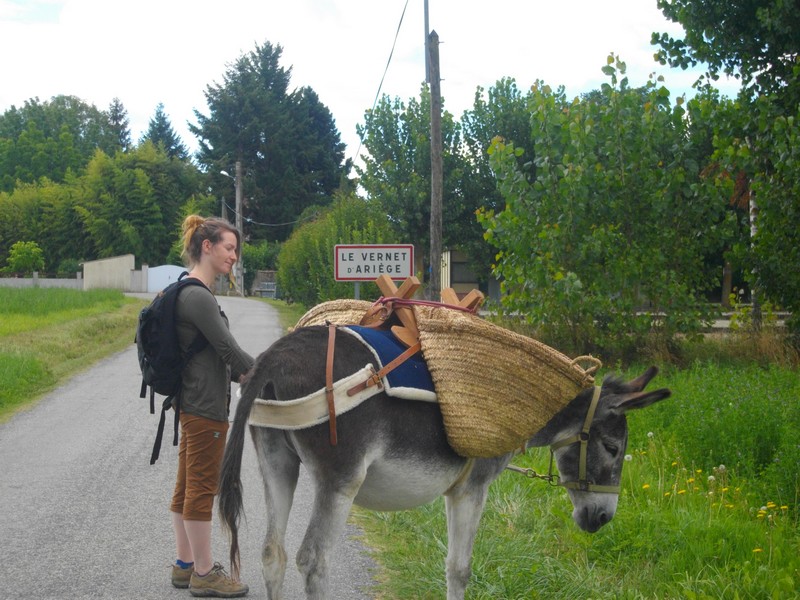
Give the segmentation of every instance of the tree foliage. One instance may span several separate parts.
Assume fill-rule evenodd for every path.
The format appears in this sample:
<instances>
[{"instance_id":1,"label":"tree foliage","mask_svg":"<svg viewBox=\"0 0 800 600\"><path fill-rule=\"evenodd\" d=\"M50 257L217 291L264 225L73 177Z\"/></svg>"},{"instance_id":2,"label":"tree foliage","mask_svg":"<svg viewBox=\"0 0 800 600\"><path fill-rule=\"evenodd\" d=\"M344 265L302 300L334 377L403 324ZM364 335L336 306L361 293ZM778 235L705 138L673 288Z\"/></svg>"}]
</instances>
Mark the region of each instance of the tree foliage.
<instances>
[{"instance_id":1,"label":"tree foliage","mask_svg":"<svg viewBox=\"0 0 800 600\"><path fill-rule=\"evenodd\" d=\"M700 174L706 159L688 136L683 101L671 107L668 90L652 80L642 89L629 88L623 61L612 56L604 69L611 81L595 94L568 102L562 89L555 90L540 82L535 85L529 100L536 178L531 180L519 166L525 150L497 138L489 151L506 205L500 212L485 211L481 216L488 241L498 249L497 273L503 277L504 307L524 315L546 338L555 339L571 351L615 347L626 337L634 348L651 331L665 335L696 332L708 314L697 296L715 283L702 258L720 251L732 225L723 204L708 196Z\"/></svg>"},{"instance_id":2,"label":"tree foliage","mask_svg":"<svg viewBox=\"0 0 800 600\"><path fill-rule=\"evenodd\" d=\"M76 173L86 165L98 148L111 156L119 147L118 132L113 130L107 113L73 96L57 96L43 103L37 98L27 100L22 108L12 107L0 116L0 190L11 191L18 182L30 183L45 177L54 182L63 182L69 172Z\"/></svg>"},{"instance_id":3,"label":"tree foliage","mask_svg":"<svg viewBox=\"0 0 800 600\"><path fill-rule=\"evenodd\" d=\"M800 309L799 277L786 275L800 272L798 241L800 198L797 193L798 167L796 148L800 102L800 4L781 0L756 0L732 3L715 0L659 0L659 7L668 18L681 24L685 31L685 39L675 39L665 34L653 34L653 43L661 46L658 56L662 63L684 67L706 61L710 77L716 77L720 72L741 77L744 86L738 98L721 104L719 111L706 115L715 125L714 149L718 168L715 172L718 183L727 185L731 202L752 210L755 231L751 240L736 245L734 255L739 261L749 284L767 300L796 312Z\"/></svg>"},{"instance_id":4,"label":"tree foliage","mask_svg":"<svg viewBox=\"0 0 800 600\"><path fill-rule=\"evenodd\" d=\"M430 91L423 86L419 99L411 98L407 103L384 96L365 116L365 124L356 128L369 155L364 159L364 167L356 167L360 184L370 198L380 201L391 218L391 224L398 239L415 245L417 255L423 262L416 267L427 274L429 267L431 171L430 136ZM443 177L443 244L445 248L464 250L480 264L476 271L486 275L488 262L483 252L482 233L475 217L475 210L487 200L484 193L475 190L474 168L462 150L461 127L447 111L442 112Z\"/></svg>"},{"instance_id":5,"label":"tree foliage","mask_svg":"<svg viewBox=\"0 0 800 600\"><path fill-rule=\"evenodd\" d=\"M125 152L131 148L132 142L128 115L127 110L120 99L115 96L110 105L108 111L108 116L110 132L115 140L119 150Z\"/></svg>"},{"instance_id":6,"label":"tree foliage","mask_svg":"<svg viewBox=\"0 0 800 600\"><path fill-rule=\"evenodd\" d=\"M661 63L684 68L706 62L710 78L715 79L722 73L742 79L743 83L757 93L786 97L785 107L797 106L800 96L800 8L796 2L785 0L753 0L734 2L723 0L658 0L658 7L668 19L681 24L685 32L684 39L677 39L665 33L653 33L652 42L661 48L657 55Z\"/></svg>"},{"instance_id":7,"label":"tree foliage","mask_svg":"<svg viewBox=\"0 0 800 600\"><path fill-rule=\"evenodd\" d=\"M334 245L339 244L378 244L395 243L397 239L389 223L382 205L378 201L360 199L353 196L339 196L332 205L321 211L316 219L299 227L282 246L278 258L278 283L283 295L309 307L331 299L353 297L353 283L335 281ZM377 297L379 290L373 283L365 283L362 289L363 297Z\"/></svg>"},{"instance_id":8,"label":"tree foliage","mask_svg":"<svg viewBox=\"0 0 800 600\"><path fill-rule=\"evenodd\" d=\"M328 204L346 173L344 165L344 147L332 116L310 87L289 91L291 71L279 65L283 49L267 42L235 61L224 74L222 83L208 85L205 94L209 110L208 116L195 110L197 124L189 127L199 140L198 161L215 177L214 186L230 198L231 181L218 175L220 170L232 172L235 161L241 161L245 175L242 179L245 200L243 214L246 237L259 239L269 234L278 239L285 239L292 227L266 228L251 226L250 222L273 225L283 223L292 224L308 206Z\"/></svg>"},{"instance_id":9,"label":"tree foliage","mask_svg":"<svg viewBox=\"0 0 800 600\"><path fill-rule=\"evenodd\" d=\"M0 257L7 256L13 244L19 241L36 241L42 249L46 264L53 268L67 265L69 269L78 262L128 253L135 254L139 262L161 265L168 256L172 243L180 237L180 221L186 205L192 203L199 205L206 214L217 202L201 193L202 185L200 176L192 165L169 157L150 143L146 143L134 150L111 157L98 150L81 176L69 175L64 183L57 183L44 178L35 183L19 184L12 192L0 192Z\"/></svg>"},{"instance_id":10,"label":"tree foliage","mask_svg":"<svg viewBox=\"0 0 800 600\"><path fill-rule=\"evenodd\" d=\"M189 152L179 135L175 132L169 119L165 112L163 103L159 103L156 108L154 116L150 119L148 128L142 137L140 143L149 142L156 146L160 146L168 157L186 161L189 157Z\"/></svg>"},{"instance_id":11,"label":"tree foliage","mask_svg":"<svg viewBox=\"0 0 800 600\"><path fill-rule=\"evenodd\" d=\"M11 246L7 263L8 261L8 270L13 273L19 273L25 275L30 275L34 272L43 271L45 265L43 253L36 242L26 242L20 241Z\"/></svg>"}]
</instances>

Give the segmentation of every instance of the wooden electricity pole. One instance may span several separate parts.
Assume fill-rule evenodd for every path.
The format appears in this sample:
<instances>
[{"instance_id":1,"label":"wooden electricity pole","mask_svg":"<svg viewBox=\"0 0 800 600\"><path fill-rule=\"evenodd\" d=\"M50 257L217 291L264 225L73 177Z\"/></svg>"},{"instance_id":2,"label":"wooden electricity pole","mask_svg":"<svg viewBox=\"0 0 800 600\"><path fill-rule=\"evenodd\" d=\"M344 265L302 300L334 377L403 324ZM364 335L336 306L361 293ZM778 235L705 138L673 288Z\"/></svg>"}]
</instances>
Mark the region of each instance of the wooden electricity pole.
<instances>
[{"instance_id":1,"label":"wooden electricity pole","mask_svg":"<svg viewBox=\"0 0 800 600\"><path fill-rule=\"evenodd\" d=\"M443 166L442 161L442 145L441 112L442 108L441 95L439 61L439 38L434 29L428 36L428 80L430 88L431 102L431 197L430 220L430 277L426 295L429 300L439 300L441 293L442 233Z\"/></svg>"}]
</instances>

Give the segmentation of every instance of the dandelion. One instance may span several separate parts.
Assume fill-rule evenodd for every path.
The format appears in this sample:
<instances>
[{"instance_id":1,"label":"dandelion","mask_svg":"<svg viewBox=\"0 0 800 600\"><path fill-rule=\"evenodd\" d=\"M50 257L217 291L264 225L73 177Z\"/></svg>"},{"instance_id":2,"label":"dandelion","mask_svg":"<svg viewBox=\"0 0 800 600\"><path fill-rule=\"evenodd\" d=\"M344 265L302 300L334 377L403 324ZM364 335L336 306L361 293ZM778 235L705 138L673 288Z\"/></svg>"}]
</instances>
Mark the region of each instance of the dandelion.
<instances>
[{"instance_id":1,"label":"dandelion","mask_svg":"<svg viewBox=\"0 0 800 600\"><path fill-rule=\"evenodd\" d=\"M654 438L654 433L652 431L647 433L647 437L650 439Z\"/></svg>"},{"instance_id":2,"label":"dandelion","mask_svg":"<svg viewBox=\"0 0 800 600\"><path fill-rule=\"evenodd\" d=\"M672 467L674 467L678 465L678 462L677 461L673 461L671 464Z\"/></svg>"},{"instance_id":3,"label":"dandelion","mask_svg":"<svg viewBox=\"0 0 800 600\"><path fill-rule=\"evenodd\" d=\"M668 497L671 496L671 492L668 491L664 493L664 497Z\"/></svg>"},{"instance_id":4,"label":"dandelion","mask_svg":"<svg viewBox=\"0 0 800 600\"><path fill-rule=\"evenodd\" d=\"M727 503L729 504L725 504L725 507L731 509L735 508L735 505L733 504Z\"/></svg>"},{"instance_id":5,"label":"dandelion","mask_svg":"<svg viewBox=\"0 0 800 600\"><path fill-rule=\"evenodd\" d=\"M767 503L767 507L768 509L772 509L777 508L777 506L773 501L772 503L771 501Z\"/></svg>"},{"instance_id":6,"label":"dandelion","mask_svg":"<svg viewBox=\"0 0 800 600\"><path fill-rule=\"evenodd\" d=\"M754 548L752 552L755 553L760 553L764 551L762 550L764 549L756 547L758 548Z\"/></svg>"},{"instance_id":7,"label":"dandelion","mask_svg":"<svg viewBox=\"0 0 800 600\"><path fill-rule=\"evenodd\" d=\"M687 492L685 491L687 490L683 489L676 492L680 495L683 495Z\"/></svg>"},{"instance_id":8,"label":"dandelion","mask_svg":"<svg viewBox=\"0 0 800 600\"><path fill-rule=\"evenodd\" d=\"M695 479L692 477L687 480L687 484L688 483L690 484L695 482Z\"/></svg>"},{"instance_id":9,"label":"dandelion","mask_svg":"<svg viewBox=\"0 0 800 600\"><path fill-rule=\"evenodd\" d=\"M632 457L633 458L631 454L627 454L624 456L624 460L628 462L632 461Z\"/></svg>"},{"instance_id":10,"label":"dandelion","mask_svg":"<svg viewBox=\"0 0 800 600\"><path fill-rule=\"evenodd\" d=\"M717 480L716 479L713 475L709 475L707 481L708 479L708 483L713 483Z\"/></svg>"},{"instance_id":11,"label":"dandelion","mask_svg":"<svg viewBox=\"0 0 800 600\"><path fill-rule=\"evenodd\" d=\"M727 487L723 487L722 490L723 493L727 492L730 489Z\"/></svg>"},{"instance_id":12,"label":"dandelion","mask_svg":"<svg viewBox=\"0 0 800 600\"><path fill-rule=\"evenodd\" d=\"M717 467L717 471L722 474L723 474L726 472L726 468L724 464L721 464Z\"/></svg>"},{"instance_id":13,"label":"dandelion","mask_svg":"<svg viewBox=\"0 0 800 600\"><path fill-rule=\"evenodd\" d=\"M788 505L783 505L779 508L783 511L788 511Z\"/></svg>"},{"instance_id":14,"label":"dandelion","mask_svg":"<svg viewBox=\"0 0 800 600\"><path fill-rule=\"evenodd\" d=\"M697 469L696 472L697 475L702 474L703 470L701 469Z\"/></svg>"},{"instance_id":15,"label":"dandelion","mask_svg":"<svg viewBox=\"0 0 800 600\"><path fill-rule=\"evenodd\" d=\"M646 490L650 488L650 484L646 484L648 483L644 484L643 483L642 489L645 490Z\"/></svg>"}]
</instances>

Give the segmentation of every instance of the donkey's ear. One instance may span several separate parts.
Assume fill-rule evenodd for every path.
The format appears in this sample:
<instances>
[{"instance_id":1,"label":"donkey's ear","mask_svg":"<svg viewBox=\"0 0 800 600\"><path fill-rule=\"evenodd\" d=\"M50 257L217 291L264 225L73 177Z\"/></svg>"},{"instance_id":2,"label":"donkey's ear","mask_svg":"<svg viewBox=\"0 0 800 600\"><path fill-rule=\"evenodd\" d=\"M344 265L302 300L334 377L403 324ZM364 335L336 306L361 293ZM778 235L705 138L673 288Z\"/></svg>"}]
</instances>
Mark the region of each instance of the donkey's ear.
<instances>
[{"instance_id":1,"label":"donkey's ear","mask_svg":"<svg viewBox=\"0 0 800 600\"><path fill-rule=\"evenodd\" d=\"M653 404L670 396L672 392L668 389L664 388L650 392L640 392L621 394L616 397L613 404L608 407L613 411L619 413L623 413L630 410L644 408Z\"/></svg>"},{"instance_id":2,"label":"donkey's ear","mask_svg":"<svg viewBox=\"0 0 800 600\"><path fill-rule=\"evenodd\" d=\"M638 392L642 391L647 385L658 373L658 368L654 366L650 366L643 374L627 383L626 385L631 391Z\"/></svg>"}]
</instances>

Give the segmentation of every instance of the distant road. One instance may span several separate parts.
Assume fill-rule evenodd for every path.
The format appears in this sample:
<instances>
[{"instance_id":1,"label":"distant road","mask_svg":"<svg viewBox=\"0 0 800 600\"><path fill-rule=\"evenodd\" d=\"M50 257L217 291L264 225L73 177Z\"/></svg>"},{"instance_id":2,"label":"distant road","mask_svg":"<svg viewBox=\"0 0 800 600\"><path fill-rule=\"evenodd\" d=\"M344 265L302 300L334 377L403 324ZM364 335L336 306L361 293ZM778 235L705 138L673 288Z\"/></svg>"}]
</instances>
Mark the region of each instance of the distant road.
<instances>
[{"instance_id":1,"label":"distant road","mask_svg":"<svg viewBox=\"0 0 800 600\"><path fill-rule=\"evenodd\" d=\"M175 558L168 508L174 482L177 452L171 445L171 412L159 461L152 467L149 463L158 417L150 414L147 400L138 398L141 380L133 344L129 348L104 360L51 393L33 407L0 426L0 547L3 556L0 572L0 599L52 600L83 599L145 600L190 598L188 591L171 588L168 568ZM266 599L260 568L260 551L265 530L264 501L252 445L246 443L243 470L246 518L241 532L242 578L250 587L249 599ZM237 298L217 298L229 318L234 335L245 350L256 356L282 335L274 309L262 302ZM368 592L374 565L356 538L360 531L349 525L333 559L331 599L370 599ZM293 559L305 531L311 499L310 483L303 470L290 522L287 549L290 558L284 590L286 600L306 598ZM227 564L228 545L216 525L214 535L215 559Z\"/></svg>"}]
</instances>

